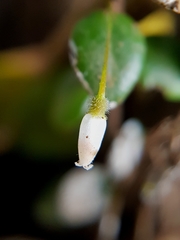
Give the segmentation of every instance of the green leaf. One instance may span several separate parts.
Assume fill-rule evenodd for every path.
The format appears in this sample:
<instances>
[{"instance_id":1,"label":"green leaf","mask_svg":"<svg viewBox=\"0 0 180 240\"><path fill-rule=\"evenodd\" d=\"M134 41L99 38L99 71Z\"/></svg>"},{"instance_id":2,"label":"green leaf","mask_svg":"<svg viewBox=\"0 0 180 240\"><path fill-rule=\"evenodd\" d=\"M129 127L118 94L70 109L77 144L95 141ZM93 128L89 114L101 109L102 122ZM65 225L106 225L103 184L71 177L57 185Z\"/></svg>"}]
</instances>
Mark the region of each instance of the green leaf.
<instances>
[{"instance_id":1,"label":"green leaf","mask_svg":"<svg viewBox=\"0 0 180 240\"><path fill-rule=\"evenodd\" d=\"M55 72L48 76L46 80L33 82L30 85L24 99L21 99L21 105L24 105L21 109L23 117L21 127L20 127L18 140L16 147L24 154L31 157L33 159L43 161L55 160L70 158L75 155L74 161L78 160L76 155L77 151L77 141L79 124L83 114L83 106L87 96L86 92L77 81L74 73L70 67L69 68Z\"/></svg>"},{"instance_id":2,"label":"green leaf","mask_svg":"<svg viewBox=\"0 0 180 240\"><path fill-rule=\"evenodd\" d=\"M75 151L75 147L72 149L77 140L69 137L70 133L61 129L57 133L51 126L47 115L49 108L49 104L54 94L55 82L54 73L47 80L41 81L32 82L29 87L28 91L26 91L26 96L21 102L21 107L23 118L21 117L22 122L19 131L19 135L17 140L16 147L23 155L28 156L33 160L37 160L41 161L48 160L59 160L59 156L67 156L67 154L72 156Z\"/></svg>"},{"instance_id":3,"label":"green leaf","mask_svg":"<svg viewBox=\"0 0 180 240\"><path fill-rule=\"evenodd\" d=\"M71 68L67 68L66 70L59 72L61 73L57 76L58 80L54 88L53 96L52 100L50 104L49 116L50 122L54 129L59 132L59 130L63 129L72 130L72 128L77 128L79 125L81 119L87 109L85 109L87 98L87 93L81 86L77 81L76 77L74 73Z\"/></svg>"},{"instance_id":4,"label":"green leaf","mask_svg":"<svg viewBox=\"0 0 180 240\"><path fill-rule=\"evenodd\" d=\"M144 39L136 27L133 21L127 15L112 13L112 19L111 40L109 52L108 77L107 80L106 96L110 101L114 101L118 103L123 102L135 85L138 80L142 67L146 47ZM85 87L91 94L96 95L98 91L100 78L103 64L107 31L107 19L106 12L96 12L91 15L77 24L72 34L72 41L70 42L71 50L71 61L79 78Z\"/></svg>"},{"instance_id":5,"label":"green leaf","mask_svg":"<svg viewBox=\"0 0 180 240\"><path fill-rule=\"evenodd\" d=\"M180 60L180 48L179 41L174 38L160 37L158 38L147 38L148 49L147 54L147 58L144 69L142 75L141 86L146 89L150 90L153 89L157 89L161 91L163 95L167 100L174 101L180 101L180 64L179 66Z\"/></svg>"}]
</instances>

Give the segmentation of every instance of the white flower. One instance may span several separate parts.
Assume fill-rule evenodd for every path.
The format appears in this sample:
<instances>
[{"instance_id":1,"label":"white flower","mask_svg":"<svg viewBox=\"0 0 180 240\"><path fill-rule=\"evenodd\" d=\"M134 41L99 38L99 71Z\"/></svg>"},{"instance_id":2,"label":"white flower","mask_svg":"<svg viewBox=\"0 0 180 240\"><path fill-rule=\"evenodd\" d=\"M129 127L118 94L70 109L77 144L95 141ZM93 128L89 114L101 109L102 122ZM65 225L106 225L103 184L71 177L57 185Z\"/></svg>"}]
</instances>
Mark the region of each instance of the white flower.
<instances>
[{"instance_id":1,"label":"white flower","mask_svg":"<svg viewBox=\"0 0 180 240\"><path fill-rule=\"evenodd\" d=\"M94 116L89 113L83 117L80 127L79 137L78 141L78 145L79 161L74 163L77 167L82 167L87 170L91 169L94 165L92 163L101 145L102 139L103 139L107 124L106 119L107 118L103 117Z\"/></svg>"},{"instance_id":2,"label":"white flower","mask_svg":"<svg viewBox=\"0 0 180 240\"><path fill-rule=\"evenodd\" d=\"M171 10L177 13L180 13L180 7L179 0L154 0L157 2L163 5L166 9Z\"/></svg>"},{"instance_id":3,"label":"white flower","mask_svg":"<svg viewBox=\"0 0 180 240\"><path fill-rule=\"evenodd\" d=\"M122 180L126 178L132 173L139 163L140 163L144 148L144 132L142 124L137 120L135 119L128 119L122 126L119 132L119 133L113 141L111 146L109 150L109 153L107 159L108 170L113 179L118 180Z\"/></svg>"}]
</instances>

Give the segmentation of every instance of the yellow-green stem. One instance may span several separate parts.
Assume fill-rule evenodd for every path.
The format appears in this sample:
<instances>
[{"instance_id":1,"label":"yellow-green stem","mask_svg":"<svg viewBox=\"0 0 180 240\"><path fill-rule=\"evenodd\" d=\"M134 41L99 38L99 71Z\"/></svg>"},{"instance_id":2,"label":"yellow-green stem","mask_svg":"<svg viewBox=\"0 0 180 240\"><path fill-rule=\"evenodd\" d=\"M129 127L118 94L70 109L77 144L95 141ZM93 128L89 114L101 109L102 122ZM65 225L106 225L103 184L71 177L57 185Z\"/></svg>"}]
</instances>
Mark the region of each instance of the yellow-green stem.
<instances>
[{"instance_id":1,"label":"yellow-green stem","mask_svg":"<svg viewBox=\"0 0 180 240\"><path fill-rule=\"evenodd\" d=\"M100 80L98 94L92 100L91 105L88 112L95 116L103 117L104 118L106 117L105 114L108 109L108 102L106 98L105 99L106 84L108 69L108 63L110 46L111 36L111 14L110 9L107 14L107 36L105 46L104 60L103 65L101 78Z\"/></svg>"},{"instance_id":2,"label":"yellow-green stem","mask_svg":"<svg viewBox=\"0 0 180 240\"><path fill-rule=\"evenodd\" d=\"M102 72L101 79L99 85L99 90L97 96L97 97L101 99L104 98L105 98L106 82L107 78L107 74L109 54L110 45L111 31L111 24L110 13L108 10L107 17L107 36L105 48L104 60Z\"/></svg>"}]
</instances>

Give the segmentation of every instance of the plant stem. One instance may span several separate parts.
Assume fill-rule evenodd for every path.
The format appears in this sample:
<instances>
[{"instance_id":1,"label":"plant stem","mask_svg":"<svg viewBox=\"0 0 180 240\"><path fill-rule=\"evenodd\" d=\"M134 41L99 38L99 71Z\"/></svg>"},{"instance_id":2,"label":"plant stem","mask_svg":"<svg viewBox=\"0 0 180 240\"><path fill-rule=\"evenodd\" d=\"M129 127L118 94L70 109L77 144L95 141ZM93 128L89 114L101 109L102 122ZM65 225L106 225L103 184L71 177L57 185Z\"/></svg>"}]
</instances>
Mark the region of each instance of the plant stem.
<instances>
[{"instance_id":1,"label":"plant stem","mask_svg":"<svg viewBox=\"0 0 180 240\"><path fill-rule=\"evenodd\" d=\"M111 35L111 15L110 10L108 10L107 17L107 37L105 47L104 61L103 66L101 78L99 86L99 90L97 96L97 98L101 99L105 98L106 85L107 79L108 62L109 56L110 45Z\"/></svg>"},{"instance_id":2,"label":"plant stem","mask_svg":"<svg viewBox=\"0 0 180 240\"><path fill-rule=\"evenodd\" d=\"M100 116L98 117L106 118L105 112L106 113L108 109L108 102L105 96L106 88L107 77L108 71L108 63L110 47L111 35L111 9L108 9L107 14L107 34L105 46L104 59L101 77L100 81L99 86L98 94L92 99L91 105L88 112L89 113L95 116Z\"/></svg>"}]
</instances>

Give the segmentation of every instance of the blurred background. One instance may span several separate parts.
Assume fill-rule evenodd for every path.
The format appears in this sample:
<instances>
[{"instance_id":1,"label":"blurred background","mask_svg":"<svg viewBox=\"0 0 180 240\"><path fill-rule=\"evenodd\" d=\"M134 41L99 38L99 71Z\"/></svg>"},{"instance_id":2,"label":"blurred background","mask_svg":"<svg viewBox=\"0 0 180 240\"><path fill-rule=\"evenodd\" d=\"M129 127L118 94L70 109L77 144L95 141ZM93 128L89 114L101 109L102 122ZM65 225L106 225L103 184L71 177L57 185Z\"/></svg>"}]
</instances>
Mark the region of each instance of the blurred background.
<instances>
[{"instance_id":1,"label":"blurred background","mask_svg":"<svg viewBox=\"0 0 180 240\"><path fill-rule=\"evenodd\" d=\"M88 240L92 239L103 240L127 239L144 240L157 239L170 240L180 239L180 167L178 162L180 154L180 118L178 114L180 106L180 73L179 58L180 54L179 39L180 32L179 23L179 15L166 10L161 6L149 0L122 0L112 1L114 11L127 14L133 19L142 33L147 39L147 64L140 79L142 83L135 88L125 102L111 111L109 115L108 127L102 147L96 158L95 166L90 172L74 167L74 162L78 160L77 149L77 141L80 121L86 109L89 96L79 83L70 65L68 55L68 40L77 21L94 11L105 8L107 1L103 0L37 0L0 0L0 183L0 240L50 240L75 238Z\"/></svg>"}]
</instances>

